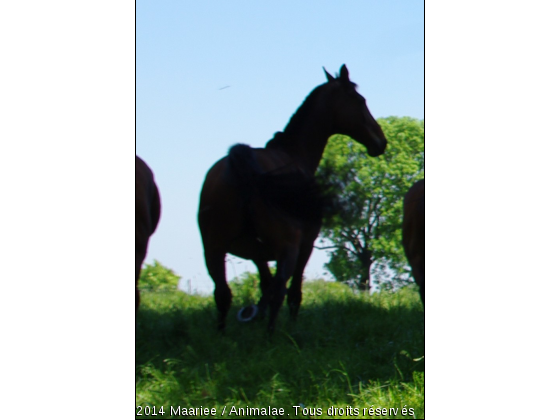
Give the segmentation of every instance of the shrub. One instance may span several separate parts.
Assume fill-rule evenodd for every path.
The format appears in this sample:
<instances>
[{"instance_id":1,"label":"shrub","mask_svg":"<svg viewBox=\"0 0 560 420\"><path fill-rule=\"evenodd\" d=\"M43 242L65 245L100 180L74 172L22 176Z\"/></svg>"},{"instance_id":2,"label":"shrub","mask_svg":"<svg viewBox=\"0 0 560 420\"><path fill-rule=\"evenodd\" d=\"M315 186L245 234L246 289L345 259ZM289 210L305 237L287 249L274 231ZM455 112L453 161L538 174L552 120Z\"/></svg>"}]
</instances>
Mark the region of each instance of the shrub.
<instances>
[{"instance_id":1,"label":"shrub","mask_svg":"<svg viewBox=\"0 0 560 420\"><path fill-rule=\"evenodd\" d=\"M181 276L176 275L171 269L165 267L158 261L155 259L153 265L145 264L141 272L138 286L140 289L152 291L159 291L176 290Z\"/></svg>"}]
</instances>

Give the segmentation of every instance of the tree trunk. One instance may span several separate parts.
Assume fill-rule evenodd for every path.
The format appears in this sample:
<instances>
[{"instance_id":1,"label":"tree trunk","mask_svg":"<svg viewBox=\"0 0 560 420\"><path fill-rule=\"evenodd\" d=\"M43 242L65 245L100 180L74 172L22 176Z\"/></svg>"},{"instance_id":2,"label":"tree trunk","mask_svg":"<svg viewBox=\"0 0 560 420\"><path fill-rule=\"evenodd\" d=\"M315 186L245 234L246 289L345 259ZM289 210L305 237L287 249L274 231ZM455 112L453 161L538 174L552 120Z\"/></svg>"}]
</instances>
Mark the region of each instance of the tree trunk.
<instances>
[{"instance_id":1,"label":"tree trunk","mask_svg":"<svg viewBox=\"0 0 560 420\"><path fill-rule=\"evenodd\" d=\"M361 291L370 291L370 269L373 262L370 251L365 253L370 255L362 255L360 259L361 269L359 275L358 289Z\"/></svg>"}]
</instances>

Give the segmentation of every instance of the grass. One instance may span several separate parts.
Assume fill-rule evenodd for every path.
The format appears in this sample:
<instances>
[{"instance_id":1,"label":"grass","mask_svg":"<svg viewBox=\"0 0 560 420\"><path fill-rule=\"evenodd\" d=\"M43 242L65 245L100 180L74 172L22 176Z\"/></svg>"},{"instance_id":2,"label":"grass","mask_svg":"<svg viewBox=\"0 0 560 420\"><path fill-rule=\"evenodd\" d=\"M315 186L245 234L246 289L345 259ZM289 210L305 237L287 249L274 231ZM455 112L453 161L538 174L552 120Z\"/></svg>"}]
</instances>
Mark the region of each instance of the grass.
<instances>
[{"instance_id":1,"label":"grass","mask_svg":"<svg viewBox=\"0 0 560 420\"><path fill-rule=\"evenodd\" d=\"M247 277L243 282L231 284L234 297L225 334L219 333L216 328L216 311L213 298L173 291L164 293L143 292L136 327L136 405L150 414L163 408L165 415L143 415L136 418L182 418L176 408L199 410L195 415L182 417L234 418L424 418L424 319L422 306L416 288L404 288L395 293L386 292L370 295L354 292L345 285L321 281L304 282L302 305L297 322L290 322L285 304L278 318L276 331L272 337L266 335L266 320L240 324L235 319L235 312L245 304L255 301L258 287ZM215 415L200 416L200 409L215 409ZM251 409L276 408L264 416Z\"/></svg>"}]
</instances>

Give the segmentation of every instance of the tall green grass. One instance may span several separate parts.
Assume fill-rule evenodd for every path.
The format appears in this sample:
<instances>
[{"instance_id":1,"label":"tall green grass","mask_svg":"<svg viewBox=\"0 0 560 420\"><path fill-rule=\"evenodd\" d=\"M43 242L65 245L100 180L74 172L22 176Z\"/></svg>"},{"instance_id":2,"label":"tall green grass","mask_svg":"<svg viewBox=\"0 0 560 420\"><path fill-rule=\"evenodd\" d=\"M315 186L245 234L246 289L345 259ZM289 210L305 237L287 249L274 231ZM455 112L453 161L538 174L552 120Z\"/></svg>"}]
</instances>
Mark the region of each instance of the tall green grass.
<instances>
[{"instance_id":1,"label":"tall green grass","mask_svg":"<svg viewBox=\"0 0 560 420\"><path fill-rule=\"evenodd\" d=\"M215 408L216 415L190 417L264 418L269 416L247 415L248 408L283 408L285 413L272 418L424 418L424 314L417 290L411 286L394 293L386 292L371 295L354 292L343 284L320 281L304 282L302 305L297 322L290 322L285 304L280 313L275 334L270 338L266 333L266 321L256 321L240 325L234 315L239 308L256 300L258 287L252 276L246 276L244 281L231 284L234 298L224 335L218 332L216 326L216 308L212 297L189 295L176 291L160 293L143 292L136 325L136 405L147 413L163 409L165 416L143 415L136 418L182 418L171 414L171 408ZM333 415L333 408L343 409L344 415ZM239 408L245 409L244 415L239 415Z\"/></svg>"}]
</instances>

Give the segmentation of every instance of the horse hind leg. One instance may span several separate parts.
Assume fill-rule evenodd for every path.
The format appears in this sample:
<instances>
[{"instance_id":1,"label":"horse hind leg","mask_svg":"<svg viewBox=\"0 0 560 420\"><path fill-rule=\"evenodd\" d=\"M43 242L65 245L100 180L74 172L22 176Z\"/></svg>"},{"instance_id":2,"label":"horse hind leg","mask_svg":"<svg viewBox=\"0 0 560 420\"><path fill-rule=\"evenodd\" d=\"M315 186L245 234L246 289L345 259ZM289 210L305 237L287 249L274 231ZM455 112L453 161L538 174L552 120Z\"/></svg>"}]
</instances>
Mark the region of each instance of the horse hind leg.
<instances>
[{"instance_id":1,"label":"horse hind leg","mask_svg":"<svg viewBox=\"0 0 560 420\"><path fill-rule=\"evenodd\" d=\"M225 328L226 318L230 308L232 299L232 293L227 283L225 265L225 252L219 252L207 251L205 254L205 258L208 271L215 284L214 296L216 305L218 310L218 330L223 331Z\"/></svg>"}]
</instances>

